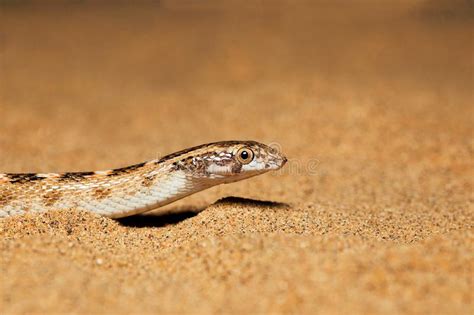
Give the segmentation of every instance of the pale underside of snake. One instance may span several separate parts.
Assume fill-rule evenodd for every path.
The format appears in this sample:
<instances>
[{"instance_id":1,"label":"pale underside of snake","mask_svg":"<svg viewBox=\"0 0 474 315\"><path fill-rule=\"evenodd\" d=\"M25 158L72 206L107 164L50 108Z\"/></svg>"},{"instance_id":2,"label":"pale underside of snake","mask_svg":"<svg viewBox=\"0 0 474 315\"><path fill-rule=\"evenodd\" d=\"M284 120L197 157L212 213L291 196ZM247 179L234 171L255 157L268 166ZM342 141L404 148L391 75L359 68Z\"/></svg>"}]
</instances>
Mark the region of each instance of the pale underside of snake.
<instances>
[{"instance_id":1,"label":"pale underside of snake","mask_svg":"<svg viewBox=\"0 0 474 315\"><path fill-rule=\"evenodd\" d=\"M27 213L43 212L52 210L71 209L83 210L113 218L119 218L149 211L208 188L221 184L238 181L273 170L280 169L287 160L280 152L266 145L253 141L223 141L198 146L183 150L158 159L122 168L104 171L39 174L41 173L0 174L0 218Z\"/></svg>"}]
</instances>

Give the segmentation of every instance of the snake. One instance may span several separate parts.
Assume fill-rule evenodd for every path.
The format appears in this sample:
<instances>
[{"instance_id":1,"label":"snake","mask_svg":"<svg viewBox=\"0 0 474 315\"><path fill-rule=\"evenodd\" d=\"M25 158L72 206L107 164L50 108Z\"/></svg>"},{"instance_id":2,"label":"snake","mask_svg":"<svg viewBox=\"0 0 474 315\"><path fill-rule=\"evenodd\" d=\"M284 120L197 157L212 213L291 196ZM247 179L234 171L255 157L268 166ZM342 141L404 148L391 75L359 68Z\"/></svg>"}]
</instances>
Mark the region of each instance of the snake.
<instances>
[{"instance_id":1,"label":"snake","mask_svg":"<svg viewBox=\"0 0 474 315\"><path fill-rule=\"evenodd\" d=\"M119 218L147 212L168 204L190 195L217 185L231 183L250 178L263 173L280 169L287 162L287 158L275 148L255 141L221 141L196 146L173 153L160 158L124 167L100 171L53 173L0 173L0 218L31 213L37 213L55 210L72 209L86 211L110 218Z\"/></svg>"}]
</instances>

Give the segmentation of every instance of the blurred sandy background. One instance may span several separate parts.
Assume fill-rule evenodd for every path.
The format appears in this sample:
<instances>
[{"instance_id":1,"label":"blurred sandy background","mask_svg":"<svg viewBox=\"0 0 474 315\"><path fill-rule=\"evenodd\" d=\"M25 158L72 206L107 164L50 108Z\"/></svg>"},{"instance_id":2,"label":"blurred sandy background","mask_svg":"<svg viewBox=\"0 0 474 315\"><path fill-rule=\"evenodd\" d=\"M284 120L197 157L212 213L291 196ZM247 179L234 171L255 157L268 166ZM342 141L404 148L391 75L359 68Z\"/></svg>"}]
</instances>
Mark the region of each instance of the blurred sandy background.
<instances>
[{"instance_id":1,"label":"blurred sandy background","mask_svg":"<svg viewBox=\"0 0 474 315\"><path fill-rule=\"evenodd\" d=\"M168 210L182 214L130 218L116 221L74 211L0 219L0 309L3 314L32 313L212 313L401 314L473 314L473 152L473 6L471 1L223 1L93 2L0 1L0 172L42 172L105 169L139 162L194 145L217 140L249 139L278 144L291 161L279 174L269 174L239 183L215 188L171 205Z\"/></svg>"}]
</instances>

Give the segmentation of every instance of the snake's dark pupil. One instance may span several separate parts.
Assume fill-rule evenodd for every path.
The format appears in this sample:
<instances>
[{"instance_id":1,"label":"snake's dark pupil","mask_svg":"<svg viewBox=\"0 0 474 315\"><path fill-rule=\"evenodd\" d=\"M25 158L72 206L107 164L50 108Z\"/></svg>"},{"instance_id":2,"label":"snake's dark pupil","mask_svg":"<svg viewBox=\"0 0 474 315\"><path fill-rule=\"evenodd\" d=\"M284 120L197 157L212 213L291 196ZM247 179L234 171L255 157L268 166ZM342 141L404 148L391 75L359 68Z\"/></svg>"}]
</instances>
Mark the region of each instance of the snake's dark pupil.
<instances>
[{"instance_id":1,"label":"snake's dark pupil","mask_svg":"<svg viewBox=\"0 0 474 315\"><path fill-rule=\"evenodd\" d=\"M240 156L241 156L242 159L245 160L249 157L249 155L247 151L242 151Z\"/></svg>"}]
</instances>

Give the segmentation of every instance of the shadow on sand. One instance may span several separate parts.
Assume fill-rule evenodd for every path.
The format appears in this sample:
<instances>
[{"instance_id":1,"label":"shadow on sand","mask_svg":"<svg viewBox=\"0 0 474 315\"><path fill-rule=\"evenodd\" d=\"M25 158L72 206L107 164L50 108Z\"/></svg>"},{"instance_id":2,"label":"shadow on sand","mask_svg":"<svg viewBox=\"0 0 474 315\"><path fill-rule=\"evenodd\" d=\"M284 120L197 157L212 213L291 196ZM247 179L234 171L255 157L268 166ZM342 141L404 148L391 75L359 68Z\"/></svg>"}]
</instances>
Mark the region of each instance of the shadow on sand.
<instances>
[{"instance_id":1,"label":"shadow on sand","mask_svg":"<svg viewBox=\"0 0 474 315\"><path fill-rule=\"evenodd\" d=\"M136 215L128 217L117 219L118 222L123 226L140 228L147 227L163 227L170 224L176 224L189 218L196 216L199 212L187 211L176 213L156 214L140 215Z\"/></svg>"},{"instance_id":2,"label":"shadow on sand","mask_svg":"<svg viewBox=\"0 0 474 315\"><path fill-rule=\"evenodd\" d=\"M186 210L175 213L157 214L148 214L138 215L117 219L118 222L123 226L139 228L150 227L163 227L170 224L175 224L195 216L200 212L208 208L203 208L201 209L192 211ZM284 207L288 207L288 204L270 201L264 201L238 197L227 197L219 200L210 206L217 205L232 205L239 206L262 207L280 208Z\"/></svg>"},{"instance_id":3,"label":"shadow on sand","mask_svg":"<svg viewBox=\"0 0 474 315\"><path fill-rule=\"evenodd\" d=\"M214 203L214 205L223 204L231 204L243 206L262 207L269 207L274 208L279 207L277 208L284 207L289 207L289 205L285 203L263 200L259 200L246 198L236 197L230 196L232 197L229 197L223 198Z\"/></svg>"}]
</instances>

